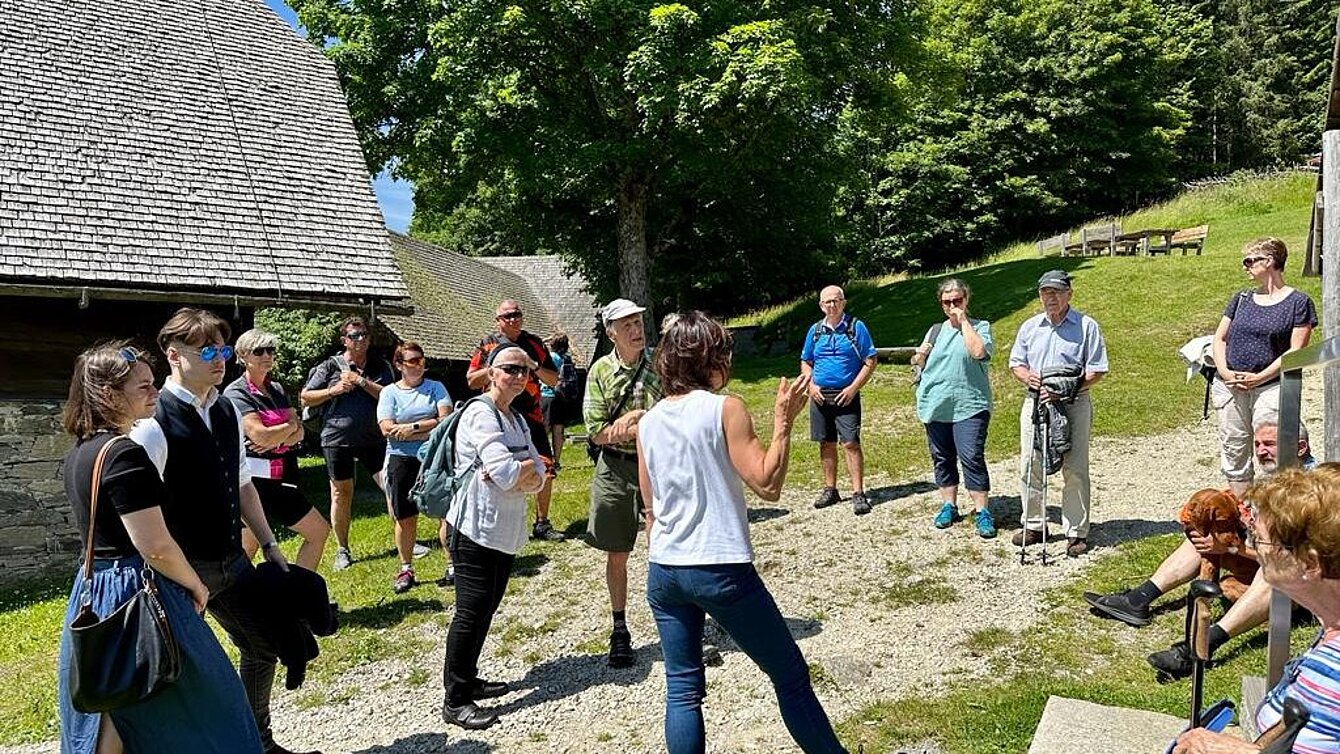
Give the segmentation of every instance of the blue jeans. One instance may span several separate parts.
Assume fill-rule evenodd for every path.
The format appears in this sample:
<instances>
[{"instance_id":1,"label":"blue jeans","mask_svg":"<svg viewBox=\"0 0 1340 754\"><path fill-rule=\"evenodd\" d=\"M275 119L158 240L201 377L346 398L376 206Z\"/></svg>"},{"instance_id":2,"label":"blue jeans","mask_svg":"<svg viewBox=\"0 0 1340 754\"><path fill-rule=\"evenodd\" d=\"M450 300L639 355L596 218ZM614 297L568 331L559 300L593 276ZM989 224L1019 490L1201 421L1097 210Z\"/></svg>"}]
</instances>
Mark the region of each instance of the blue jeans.
<instances>
[{"instance_id":1,"label":"blue jeans","mask_svg":"<svg viewBox=\"0 0 1340 754\"><path fill-rule=\"evenodd\" d=\"M668 754L702 754L705 750L705 732L701 708L705 692L705 672L701 649L705 614L709 614L769 677L774 686L783 720L794 740L806 754L846 754L812 688L808 668L773 599L751 563L695 566L667 566L651 563L647 586L648 600L658 627L667 680L665 731Z\"/></svg>"},{"instance_id":2,"label":"blue jeans","mask_svg":"<svg viewBox=\"0 0 1340 754\"><path fill-rule=\"evenodd\" d=\"M990 490L990 483L984 451L990 417L989 411L983 411L957 422L930 422L925 424L935 480L937 487L957 486L960 481L958 466L961 462L968 492L985 492Z\"/></svg>"}]
</instances>

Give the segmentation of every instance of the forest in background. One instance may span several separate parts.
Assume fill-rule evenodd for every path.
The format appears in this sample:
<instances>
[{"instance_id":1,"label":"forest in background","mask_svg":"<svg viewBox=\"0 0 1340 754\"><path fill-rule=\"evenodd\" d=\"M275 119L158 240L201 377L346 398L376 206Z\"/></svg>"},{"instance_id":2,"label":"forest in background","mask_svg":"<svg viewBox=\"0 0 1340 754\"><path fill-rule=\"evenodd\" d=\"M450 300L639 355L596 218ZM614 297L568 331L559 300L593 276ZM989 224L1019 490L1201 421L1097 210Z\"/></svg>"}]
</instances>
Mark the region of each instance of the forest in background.
<instances>
[{"instance_id":1,"label":"forest in background","mask_svg":"<svg viewBox=\"0 0 1340 754\"><path fill-rule=\"evenodd\" d=\"M842 281L900 271L935 270L975 259L1010 240L1048 235L1091 218L1138 207L1175 193L1184 182L1210 176L1301 164L1318 151L1332 56L1336 6L1317 0L837 0L820 5L790 0L706 0L673 4L628 0L394 0L291 0L310 36L336 64L372 173L387 168L415 184L412 234L467 254L561 254L592 281L602 299L618 292L666 308L697 306L728 314L789 298L820 280Z\"/></svg>"}]
</instances>

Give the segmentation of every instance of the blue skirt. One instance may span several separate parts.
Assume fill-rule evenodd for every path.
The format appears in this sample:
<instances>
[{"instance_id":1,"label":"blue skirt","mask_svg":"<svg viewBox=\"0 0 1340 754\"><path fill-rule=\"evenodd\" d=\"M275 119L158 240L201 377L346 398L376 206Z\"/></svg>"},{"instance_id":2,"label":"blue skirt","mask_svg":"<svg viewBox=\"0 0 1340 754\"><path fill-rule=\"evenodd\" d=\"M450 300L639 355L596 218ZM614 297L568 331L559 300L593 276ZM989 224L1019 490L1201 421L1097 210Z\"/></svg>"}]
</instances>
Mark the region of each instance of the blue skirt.
<instances>
[{"instance_id":1,"label":"blue skirt","mask_svg":"<svg viewBox=\"0 0 1340 754\"><path fill-rule=\"evenodd\" d=\"M262 747L256 725L238 676L211 629L196 612L188 591L162 575L157 578L161 599L182 652L182 670L178 681L148 700L109 713L128 754L192 752L226 754L238 753L260 754ZM82 568L76 574L68 604L59 649L58 692L62 754L90 754L96 747L101 715L76 711L70 700L67 675L71 662L70 624L79 609L84 589ZM112 560L94 560L92 606L99 618L106 617L141 588L143 560L138 556Z\"/></svg>"}]
</instances>

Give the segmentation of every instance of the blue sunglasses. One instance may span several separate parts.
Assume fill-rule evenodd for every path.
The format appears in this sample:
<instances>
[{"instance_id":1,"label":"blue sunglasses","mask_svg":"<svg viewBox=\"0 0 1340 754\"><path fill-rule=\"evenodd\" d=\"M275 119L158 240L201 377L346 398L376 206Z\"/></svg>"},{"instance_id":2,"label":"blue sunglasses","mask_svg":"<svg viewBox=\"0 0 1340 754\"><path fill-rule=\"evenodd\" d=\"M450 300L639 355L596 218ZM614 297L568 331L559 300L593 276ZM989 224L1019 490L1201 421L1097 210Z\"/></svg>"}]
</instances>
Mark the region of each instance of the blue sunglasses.
<instances>
[{"instance_id":1,"label":"blue sunglasses","mask_svg":"<svg viewBox=\"0 0 1340 754\"><path fill-rule=\"evenodd\" d=\"M233 347L228 345L219 346L209 345L198 349L187 346L178 346L182 349L196 352L200 356L202 360L207 362L212 361L218 358L226 361L232 358L234 351Z\"/></svg>"}]
</instances>

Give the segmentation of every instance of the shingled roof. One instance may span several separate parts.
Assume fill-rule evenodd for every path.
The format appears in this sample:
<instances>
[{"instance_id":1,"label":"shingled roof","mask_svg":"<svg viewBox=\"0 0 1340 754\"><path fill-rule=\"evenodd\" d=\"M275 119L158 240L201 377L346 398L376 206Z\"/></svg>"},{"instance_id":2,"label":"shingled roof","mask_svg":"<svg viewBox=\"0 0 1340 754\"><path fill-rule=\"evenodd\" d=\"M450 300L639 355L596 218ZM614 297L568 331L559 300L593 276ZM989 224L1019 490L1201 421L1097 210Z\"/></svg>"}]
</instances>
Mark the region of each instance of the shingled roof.
<instances>
[{"instance_id":1,"label":"shingled roof","mask_svg":"<svg viewBox=\"0 0 1340 754\"><path fill-rule=\"evenodd\" d=\"M143 291L199 291L259 301L382 301L408 295L389 252L383 218L373 196L364 159L332 63L258 0L116 0L27 0L0 4L0 162L0 287L19 290L76 285Z\"/></svg>"},{"instance_id":2,"label":"shingled roof","mask_svg":"<svg viewBox=\"0 0 1340 754\"><path fill-rule=\"evenodd\" d=\"M578 276L563 276L559 257L471 257L390 231L391 248L409 289L414 309L414 315L386 314L380 318L399 338L420 342L429 358L469 359L481 338L497 330L494 318L497 305L502 299L516 299L525 314L525 329L543 338L560 328L569 333L574 356L581 367L588 363L596 345L593 330L595 301L585 290L585 281Z\"/></svg>"}]
</instances>

